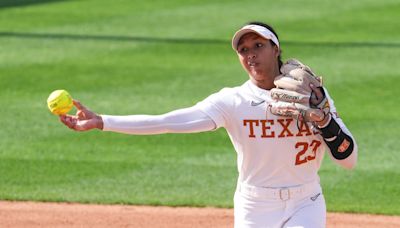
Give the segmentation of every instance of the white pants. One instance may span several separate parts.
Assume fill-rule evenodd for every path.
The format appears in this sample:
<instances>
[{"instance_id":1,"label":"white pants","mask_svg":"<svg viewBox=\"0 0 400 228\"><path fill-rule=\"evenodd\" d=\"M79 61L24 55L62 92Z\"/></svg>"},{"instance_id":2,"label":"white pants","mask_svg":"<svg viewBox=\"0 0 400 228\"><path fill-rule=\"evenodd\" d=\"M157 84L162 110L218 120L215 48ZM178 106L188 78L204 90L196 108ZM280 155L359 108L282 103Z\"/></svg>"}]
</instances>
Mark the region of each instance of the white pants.
<instances>
[{"instance_id":1,"label":"white pants","mask_svg":"<svg viewBox=\"0 0 400 228\"><path fill-rule=\"evenodd\" d=\"M234 199L234 204L235 228L308 228L324 228L326 223L326 207L324 197L319 182L311 185L305 190L294 192L297 194L286 194L290 189L284 189L285 191L281 192L280 189L273 189L273 191L263 191L263 189L257 188L253 191L247 191L238 187Z\"/></svg>"}]
</instances>

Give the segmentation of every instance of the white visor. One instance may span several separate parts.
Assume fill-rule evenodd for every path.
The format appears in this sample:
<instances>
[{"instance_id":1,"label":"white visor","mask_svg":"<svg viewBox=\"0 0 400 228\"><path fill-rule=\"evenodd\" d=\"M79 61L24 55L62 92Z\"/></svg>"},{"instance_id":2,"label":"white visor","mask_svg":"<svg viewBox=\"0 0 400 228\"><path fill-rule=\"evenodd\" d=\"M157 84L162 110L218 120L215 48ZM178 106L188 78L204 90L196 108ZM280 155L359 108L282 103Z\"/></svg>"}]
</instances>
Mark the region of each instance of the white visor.
<instances>
[{"instance_id":1,"label":"white visor","mask_svg":"<svg viewBox=\"0 0 400 228\"><path fill-rule=\"evenodd\" d=\"M262 26L256 25L246 25L236 32L232 40L232 48L236 51L237 51L237 47L241 37L246 34L249 33L255 33L266 39L270 40L278 46L279 49L280 45L277 37L268 29Z\"/></svg>"}]
</instances>

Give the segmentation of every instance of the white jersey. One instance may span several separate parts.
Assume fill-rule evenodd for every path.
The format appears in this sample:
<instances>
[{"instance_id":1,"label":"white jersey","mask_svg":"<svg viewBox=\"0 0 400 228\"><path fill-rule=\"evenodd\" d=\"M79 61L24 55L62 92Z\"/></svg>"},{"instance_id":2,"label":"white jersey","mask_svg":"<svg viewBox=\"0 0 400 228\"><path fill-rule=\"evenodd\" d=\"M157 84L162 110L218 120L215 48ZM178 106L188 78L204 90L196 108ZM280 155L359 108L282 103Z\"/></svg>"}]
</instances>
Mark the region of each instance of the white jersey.
<instances>
[{"instance_id":1,"label":"white jersey","mask_svg":"<svg viewBox=\"0 0 400 228\"><path fill-rule=\"evenodd\" d=\"M227 130L238 156L237 162L239 174L238 182L252 186L269 187L289 187L320 180L317 173L322 161L325 149L329 150L318 131L309 125L300 122L297 127L297 121L291 118L280 117L272 114L266 108L271 101L270 92L257 87L249 81L241 86L233 88L226 88L210 96L193 107L177 110L161 115L141 115L117 116L101 115L104 125L102 130L131 134L193 133L214 130L222 126ZM328 153L333 161L346 168L353 168L357 160L357 146L353 137L354 145L353 153L347 158L342 160L336 160ZM337 117L333 102L326 90L325 91L335 120L346 134L352 137L341 119Z\"/></svg>"},{"instance_id":2,"label":"white jersey","mask_svg":"<svg viewBox=\"0 0 400 228\"><path fill-rule=\"evenodd\" d=\"M248 81L241 86L233 88L225 88L198 103L197 107L209 116L218 127L224 127L227 131L237 153L237 164L239 175L238 181L252 186L273 187L290 187L319 180L318 172L326 149L329 150L319 132L310 125L300 122L298 127L296 120L289 118L274 115L266 108L271 101L270 91L262 89ZM332 100L327 93L332 113L336 112ZM338 124L349 134L340 118Z\"/></svg>"}]
</instances>

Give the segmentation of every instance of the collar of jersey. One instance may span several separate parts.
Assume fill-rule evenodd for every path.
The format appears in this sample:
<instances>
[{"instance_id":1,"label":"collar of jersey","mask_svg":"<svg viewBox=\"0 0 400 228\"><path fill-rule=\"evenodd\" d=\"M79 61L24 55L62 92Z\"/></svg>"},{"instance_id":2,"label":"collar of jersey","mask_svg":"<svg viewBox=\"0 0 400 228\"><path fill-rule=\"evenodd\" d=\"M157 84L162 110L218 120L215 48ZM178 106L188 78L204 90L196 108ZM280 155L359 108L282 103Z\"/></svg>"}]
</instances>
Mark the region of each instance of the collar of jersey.
<instances>
[{"instance_id":1,"label":"collar of jersey","mask_svg":"<svg viewBox=\"0 0 400 228\"><path fill-rule=\"evenodd\" d=\"M263 100L270 101L271 99L270 94L270 90L266 90L258 87L259 86L254 85L252 81L251 83L251 80L248 80L247 83L249 87L249 88L253 94L254 95L257 97L262 99Z\"/></svg>"}]
</instances>

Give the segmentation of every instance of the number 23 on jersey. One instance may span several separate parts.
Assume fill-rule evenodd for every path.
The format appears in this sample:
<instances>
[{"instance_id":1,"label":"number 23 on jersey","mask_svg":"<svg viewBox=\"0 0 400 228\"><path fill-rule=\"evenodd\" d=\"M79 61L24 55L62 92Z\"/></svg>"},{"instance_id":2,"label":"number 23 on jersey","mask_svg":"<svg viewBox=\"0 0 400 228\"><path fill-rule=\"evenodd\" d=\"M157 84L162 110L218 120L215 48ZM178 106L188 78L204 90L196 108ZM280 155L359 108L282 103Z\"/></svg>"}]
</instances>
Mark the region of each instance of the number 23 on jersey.
<instances>
[{"instance_id":1,"label":"number 23 on jersey","mask_svg":"<svg viewBox=\"0 0 400 228\"><path fill-rule=\"evenodd\" d=\"M295 144L295 148L301 150L297 152L296 157L295 165L300 165L305 163L308 161L314 160L316 157L316 153L318 149L318 148L321 144L321 142L317 140L313 140L311 143L305 142L298 142ZM308 152L308 155L305 153L310 149L311 149L311 154L310 156Z\"/></svg>"}]
</instances>

